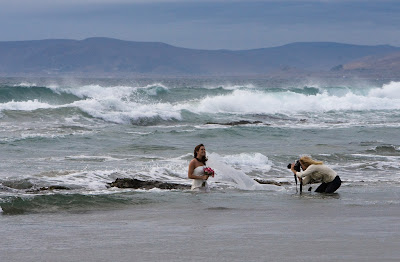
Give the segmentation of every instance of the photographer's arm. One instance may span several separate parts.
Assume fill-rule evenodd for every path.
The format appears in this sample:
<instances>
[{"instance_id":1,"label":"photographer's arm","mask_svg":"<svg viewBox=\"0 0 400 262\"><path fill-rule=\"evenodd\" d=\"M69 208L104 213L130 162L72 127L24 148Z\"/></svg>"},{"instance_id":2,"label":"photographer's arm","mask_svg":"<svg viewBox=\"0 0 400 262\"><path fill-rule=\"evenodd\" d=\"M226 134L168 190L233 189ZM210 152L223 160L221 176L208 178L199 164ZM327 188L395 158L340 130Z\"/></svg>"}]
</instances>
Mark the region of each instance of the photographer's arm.
<instances>
[{"instance_id":1,"label":"photographer's arm","mask_svg":"<svg viewBox=\"0 0 400 262\"><path fill-rule=\"evenodd\" d=\"M310 166L305 170L300 172L293 171L295 172L293 173L295 173L297 177L301 178L311 175L315 170L314 171L314 166L312 165Z\"/></svg>"},{"instance_id":2,"label":"photographer's arm","mask_svg":"<svg viewBox=\"0 0 400 262\"><path fill-rule=\"evenodd\" d=\"M302 183L304 185L305 185L311 182L311 176L316 170L314 169L316 169L314 165L310 165L306 170L299 172L294 173L296 174L296 175Z\"/></svg>"}]
</instances>

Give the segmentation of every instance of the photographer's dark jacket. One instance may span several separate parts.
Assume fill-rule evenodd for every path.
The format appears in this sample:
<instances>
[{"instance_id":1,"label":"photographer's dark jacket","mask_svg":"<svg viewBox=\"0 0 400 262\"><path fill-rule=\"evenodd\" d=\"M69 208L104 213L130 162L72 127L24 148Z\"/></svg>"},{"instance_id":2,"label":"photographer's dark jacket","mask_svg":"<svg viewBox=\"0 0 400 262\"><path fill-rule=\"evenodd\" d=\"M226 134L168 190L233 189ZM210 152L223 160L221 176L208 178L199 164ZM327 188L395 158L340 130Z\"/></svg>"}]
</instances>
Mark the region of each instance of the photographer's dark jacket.
<instances>
[{"instance_id":1,"label":"photographer's dark jacket","mask_svg":"<svg viewBox=\"0 0 400 262\"><path fill-rule=\"evenodd\" d=\"M328 183L333 181L337 175L337 173L327 166L325 165L311 165L305 170L306 171L296 172L297 177L302 178L302 184L305 185L309 183L313 183L320 182Z\"/></svg>"}]
</instances>

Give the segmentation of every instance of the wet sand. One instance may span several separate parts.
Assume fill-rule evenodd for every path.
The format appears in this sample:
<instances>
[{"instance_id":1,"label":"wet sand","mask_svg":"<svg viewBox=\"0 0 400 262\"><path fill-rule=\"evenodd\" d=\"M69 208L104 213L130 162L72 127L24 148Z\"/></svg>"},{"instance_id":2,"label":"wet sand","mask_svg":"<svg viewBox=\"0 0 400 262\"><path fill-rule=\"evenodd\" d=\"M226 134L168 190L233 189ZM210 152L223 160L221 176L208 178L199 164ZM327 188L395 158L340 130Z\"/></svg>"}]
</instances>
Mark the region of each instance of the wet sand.
<instances>
[{"instance_id":1,"label":"wet sand","mask_svg":"<svg viewBox=\"0 0 400 262\"><path fill-rule=\"evenodd\" d=\"M333 261L400 261L400 215L398 187L372 189L344 187L339 194L324 196L315 193L291 194L283 192L249 192L241 191L195 195L190 193L160 193L162 201L122 209L76 212L5 215L0 215L0 261L155 261Z\"/></svg>"}]
</instances>

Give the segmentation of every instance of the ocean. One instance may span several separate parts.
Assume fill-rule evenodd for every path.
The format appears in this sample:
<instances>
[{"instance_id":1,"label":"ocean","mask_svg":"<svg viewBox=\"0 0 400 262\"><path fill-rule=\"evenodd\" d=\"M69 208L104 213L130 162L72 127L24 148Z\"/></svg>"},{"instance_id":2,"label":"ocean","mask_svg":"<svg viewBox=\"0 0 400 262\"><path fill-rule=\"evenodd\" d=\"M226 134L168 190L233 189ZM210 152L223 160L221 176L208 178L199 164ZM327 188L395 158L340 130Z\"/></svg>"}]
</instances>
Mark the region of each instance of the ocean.
<instances>
[{"instance_id":1,"label":"ocean","mask_svg":"<svg viewBox=\"0 0 400 262\"><path fill-rule=\"evenodd\" d=\"M400 79L332 78L137 78L16 78L0 78L0 250L1 261L152 261L322 261L398 261L400 238ZM195 194L189 190L123 189L108 186L116 178L131 178L191 185L187 175L188 163L193 157L194 146L201 143L205 145L209 160L207 164L216 171L215 177L209 179L211 193ZM338 173L343 182L336 194L322 195L312 191L319 185L305 186L301 195L287 166L304 154L322 161ZM270 181L261 185L256 180Z\"/></svg>"}]
</instances>

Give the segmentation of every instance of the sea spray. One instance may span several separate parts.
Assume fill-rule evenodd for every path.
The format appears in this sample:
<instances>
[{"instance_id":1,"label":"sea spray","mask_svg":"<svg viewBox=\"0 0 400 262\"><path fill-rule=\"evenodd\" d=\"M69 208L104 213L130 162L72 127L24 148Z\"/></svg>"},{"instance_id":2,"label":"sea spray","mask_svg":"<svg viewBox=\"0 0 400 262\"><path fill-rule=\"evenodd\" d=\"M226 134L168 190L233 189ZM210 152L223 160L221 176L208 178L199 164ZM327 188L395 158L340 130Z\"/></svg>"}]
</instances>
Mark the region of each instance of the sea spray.
<instances>
[{"instance_id":1,"label":"sea spray","mask_svg":"<svg viewBox=\"0 0 400 262\"><path fill-rule=\"evenodd\" d=\"M378 88L370 90L369 95L369 96L373 97L386 98L390 100L396 100L400 101L400 82L395 82L393 81L388 84L385 84L381 87L383 88Z\"/></svg>"}]
</instances>

